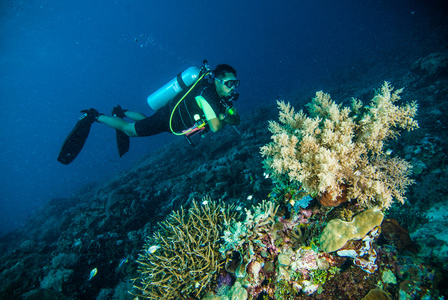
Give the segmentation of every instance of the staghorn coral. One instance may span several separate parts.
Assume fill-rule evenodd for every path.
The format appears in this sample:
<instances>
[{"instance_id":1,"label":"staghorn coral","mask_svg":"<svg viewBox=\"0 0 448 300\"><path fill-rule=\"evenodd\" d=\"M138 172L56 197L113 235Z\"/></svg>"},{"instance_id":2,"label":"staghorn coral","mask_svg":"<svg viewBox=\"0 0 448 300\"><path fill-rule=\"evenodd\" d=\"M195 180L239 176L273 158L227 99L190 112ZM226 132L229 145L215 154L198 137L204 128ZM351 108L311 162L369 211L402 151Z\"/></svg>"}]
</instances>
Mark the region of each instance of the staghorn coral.
<instances>
[{"instance_id":1,"label":"staghorn coral","mask_svg":"<svg viewBox=\"0 0 448 300\"><path fill-rule=\"evenodd\" d=\"M191 207L187 212L183 209L172 213L161 223L161 227L152 237L148 237L143 250L138 260L140 276L133 281L136 289L132 294L143 299L188 299L192 297L197 298L204 293L213 278L222 267L223 262L220 258L219 243L222 233L223 224L229 220L237 217L237 212L231 207L208 199L200 205L194 200Z\"/></svg>"},{"instance_id":2,"label":"staghorn coral","mask_svg":"<svg viewBox=\"0 0 448 300\"><path fill-rule=\"evenodd\" d=\"M409 178L411 166L407 161L397 157L390 158L384 151L384 144L389 139L397 138L400 129L412 130L419 127L414 118L417 111L417 104L394 105L400 98L401 89L394 91L389 83L385 82L381 89L375 95L368 106L363 106L360 100L353 99L351 107L343 107L335 103L327 93L317 92L311 103L308 104L310 118L302 111L296 113L289 103L278 102L280 110L279 123L271 121L269 125L273 141L260 149L264 158L264 165L269 174L279 183L284 184L288 182L297 183L306 192L314 196L330 193L333 201L342 194L341 186L347 186L347 200L357 200L362 206L369 207L378 205L388 208L395 199L403 203L405 190L414 181Z\"/></svg>"}]
</instances>

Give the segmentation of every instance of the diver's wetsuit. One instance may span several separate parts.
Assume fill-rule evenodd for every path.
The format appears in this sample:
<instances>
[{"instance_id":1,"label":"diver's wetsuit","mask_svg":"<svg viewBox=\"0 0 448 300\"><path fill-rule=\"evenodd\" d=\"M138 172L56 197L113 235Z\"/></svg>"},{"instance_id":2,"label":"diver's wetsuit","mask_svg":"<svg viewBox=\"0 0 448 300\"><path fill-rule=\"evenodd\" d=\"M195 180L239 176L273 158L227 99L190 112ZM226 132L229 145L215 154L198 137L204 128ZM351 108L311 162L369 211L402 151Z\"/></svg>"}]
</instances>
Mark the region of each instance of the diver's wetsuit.
<instances>
[{"instance_id":1,"label":"diver's wetsuit","mask_svg":"<svg viewBox=\"0 0 448 300\"><path fill-rule=\"evenodd\" d=\"M180 132L193 126L196 121L194 116L197 115L202 119L207 121L213 118L217 118L218 114L225 112L225 108L220 102L220 98L216 91L212 80L202 80L184 99L177 108L173 116L172 127L175 132ZM146 118L135 123L135 131L139 137L155 135L164 132L171 132L169 123L170 121L170 116L174 107L183 95L182 94L169 102L169 104L155 112L154 114Z\"/></svg>"}]
</instances>

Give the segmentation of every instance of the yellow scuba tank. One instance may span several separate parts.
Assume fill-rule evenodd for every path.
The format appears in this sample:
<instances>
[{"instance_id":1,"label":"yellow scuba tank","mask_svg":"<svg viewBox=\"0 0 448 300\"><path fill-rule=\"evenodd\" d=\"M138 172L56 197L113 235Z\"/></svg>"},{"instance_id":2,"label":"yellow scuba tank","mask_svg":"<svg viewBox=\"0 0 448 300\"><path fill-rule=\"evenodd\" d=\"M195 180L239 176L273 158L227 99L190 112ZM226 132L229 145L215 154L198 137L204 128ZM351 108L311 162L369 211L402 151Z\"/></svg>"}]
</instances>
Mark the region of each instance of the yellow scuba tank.
<instances>
[{"instance_id":1,"label":"yellow scuba tank","mask_svg":"<svg viewBox=\"0 0 448 300\"><path fill-rule=\"evenodd\" d=\"M153 110L157 110L167 105L170 100L175 98L179 93L187 91L189 87L197 81L199 77L201 71L199 68L192 66L180 73L174 78L166 84L153 93L147 97L147 103Z\"/></svg>"}]
</instances>

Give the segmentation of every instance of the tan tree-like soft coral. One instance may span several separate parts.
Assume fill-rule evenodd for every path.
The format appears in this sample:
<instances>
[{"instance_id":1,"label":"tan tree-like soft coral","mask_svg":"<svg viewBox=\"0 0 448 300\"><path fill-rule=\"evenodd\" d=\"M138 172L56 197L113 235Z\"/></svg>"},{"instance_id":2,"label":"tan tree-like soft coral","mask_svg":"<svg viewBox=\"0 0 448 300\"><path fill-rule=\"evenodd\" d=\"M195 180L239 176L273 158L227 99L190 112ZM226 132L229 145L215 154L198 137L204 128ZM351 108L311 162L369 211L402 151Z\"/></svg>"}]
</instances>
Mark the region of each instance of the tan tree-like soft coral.
<instances>
[{"instance_id":1,"label":"tan tree-like soft coral","mask_svg":"<svg viewBox=\"0 0 448 300\"><path fill-rule=\"evenodd\" d=\"M347 200L355 200L367 207L378 205L388 208L394 199L403 202L406 189L413 182L409 177L412 166L406 161L397 157L392 158L384 152L384 144L389 139L397 138L399 131L404 129L409 131L418 128L417 122L414 118L417 112L417 106L415 102L403 105L397 105L402 89L395 91L389 83L385 82L381 89L377 92L368 106L363 106L361 100L353 99L351 107L344 107L335 103L328 94L319 91L308 105L309 117L301 110L297 113L290 104L282 101L277 101L280 111L279 122L269 121L269 129L272 133L272 142L261 148L261 154L265 157L264 166L274 179L281 183L292 182L299 184L302 189L313 195L320 195L330 193L333 200L342 194L341 185L347 187Z\"/></svg>"}]
</instances>

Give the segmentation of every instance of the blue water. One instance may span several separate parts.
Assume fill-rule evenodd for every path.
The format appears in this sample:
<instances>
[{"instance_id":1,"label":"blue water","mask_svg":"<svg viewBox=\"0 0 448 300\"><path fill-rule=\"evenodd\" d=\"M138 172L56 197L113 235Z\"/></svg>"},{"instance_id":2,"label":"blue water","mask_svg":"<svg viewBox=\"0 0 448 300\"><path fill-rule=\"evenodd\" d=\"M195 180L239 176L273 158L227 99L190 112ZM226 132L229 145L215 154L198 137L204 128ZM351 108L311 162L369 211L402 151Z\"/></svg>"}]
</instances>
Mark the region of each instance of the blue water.
<instances>
[{"instance_id":1,"label":"blue water","mask_svg":"<svg viewBox=\"0 0 448 300\"><path fill-rule=\"evenodd\" d=\"M0 233L5 233L21 225L30 214L51 198L71 196L78 189L95 182L101 183L117 173L128 168L146 153L173 139L169 134L149 138L131 139L131 151L119 160L117 152L114 131L100 124L95 124L83 151L71 165L65 166L56 161L62 142L77 120L80 110L92 107L106 114L116 105L150 114L150 110L146 103L146 97L173 77L180 71L192 65L199 66L204 58L213 66L220 63L227 63L235 67L242 84L239 90L241 96L237 106L244 116L259 105L264 104L318 80L341 68L351 68L359 62L385 59L403 51L414 51L419 37L428 34L428 44L436 42L429 39L431 29L446 11L440 10L442 1L290 1L245 1L237 0L215 1L149 1L84 1L51 0L45 1L6 1L1 2L0 51L0 114L2 127L0 131L1 154L0 159Z\"/></svg>"}]
</instances>

